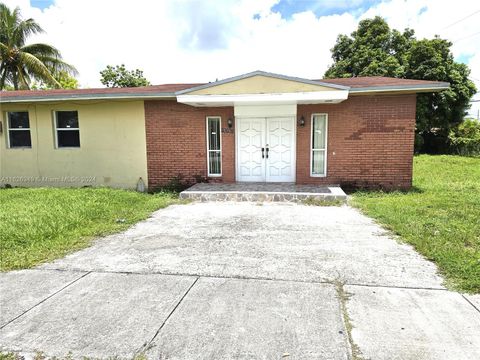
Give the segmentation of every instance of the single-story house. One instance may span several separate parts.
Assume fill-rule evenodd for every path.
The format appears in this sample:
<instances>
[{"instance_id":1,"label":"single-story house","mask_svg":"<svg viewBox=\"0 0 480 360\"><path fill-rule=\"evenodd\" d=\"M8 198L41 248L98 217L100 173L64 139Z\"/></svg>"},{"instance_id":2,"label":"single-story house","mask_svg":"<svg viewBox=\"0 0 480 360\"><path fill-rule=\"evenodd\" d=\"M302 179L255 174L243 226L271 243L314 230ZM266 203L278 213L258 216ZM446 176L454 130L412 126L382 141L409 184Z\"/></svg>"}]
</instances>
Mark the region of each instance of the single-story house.
<instances>
[{"instance_id":1,"label":"single-story house","mask_svg":"<svg viewBox=\"0 0 480 360\"><path fill-rule=\"evenodd\" d=\"M185 181L240 182L285 182L301 184L333 184L404 189L411 187L416 104L416 93L440 91L449 87L449 83L379 77L364 77L312 80L256 71L251 73L205 84L171 84L132 88L116 88L1 92L0 163L0 185L25 186L104 186L136 188L140 178L149 189L164 185L180 175Z\"/></svg>"}]
</instances>

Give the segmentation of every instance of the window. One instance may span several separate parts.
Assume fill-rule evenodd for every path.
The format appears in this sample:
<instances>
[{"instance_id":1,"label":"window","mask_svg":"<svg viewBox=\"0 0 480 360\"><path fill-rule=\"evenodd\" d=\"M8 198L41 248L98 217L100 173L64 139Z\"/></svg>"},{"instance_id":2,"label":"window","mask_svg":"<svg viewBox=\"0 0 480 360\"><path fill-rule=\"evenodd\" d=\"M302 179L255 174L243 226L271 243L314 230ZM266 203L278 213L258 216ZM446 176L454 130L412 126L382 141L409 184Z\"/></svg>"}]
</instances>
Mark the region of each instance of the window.
<instances>
[{"instance_id":1,"label":"window","mask_svg":"<svg viewBox=\"0 0 480 360\"><path fill-rule=\"evenodd\" d=\"M8 148L31 148L31 139L29 119L29 115L27 111L21 112L7 112L8 143Z\"/></svg>"},{"instance_id":2,"label":"window","mask_svg":"<svg viewBox=\"0 0 480 360\"><path fill-rule=\"evenodd\" d=\"M208 176L221 176L221 117L207 117L207 156Z\"/></svg>"},{"instance_id":3,"label":"window","mask_svg":"<svg viewBox=\"0 0 480 360\"><path fill-rule=\"evenodd\" d=\"M56 133L56 144L57 148L70 147L68 148L80 147L80 138L79 131L78 112L76 111L54 111L54 117Z\"/></svg>"},{"instance_id":4,"label":"window","mask_svg":"<svg viewBox=\"0 0 480 360\"><path fill-rule=\"evenodd\" d=\"M311 176L316 176L321 177L326 176L326 163L327 133L327 114L314 114L312 117L312 123L311 130L312 128L311 145Z\"/></svg>"}]
</instances>

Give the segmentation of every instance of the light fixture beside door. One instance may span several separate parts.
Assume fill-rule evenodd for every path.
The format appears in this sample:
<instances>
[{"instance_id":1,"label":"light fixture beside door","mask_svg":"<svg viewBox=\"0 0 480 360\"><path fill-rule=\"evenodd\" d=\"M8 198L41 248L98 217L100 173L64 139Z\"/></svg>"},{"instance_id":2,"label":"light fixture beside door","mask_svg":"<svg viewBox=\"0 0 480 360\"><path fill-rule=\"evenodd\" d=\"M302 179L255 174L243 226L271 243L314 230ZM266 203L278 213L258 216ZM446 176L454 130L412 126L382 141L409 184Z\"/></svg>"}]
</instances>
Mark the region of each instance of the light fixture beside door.
<instances>
[{"instance_id":1,"label":"light fixture beside door","mask_svg":"<svg viewBox=\"0 0 480 360\"><path fill-rule=\"evenodd\" d=\"M302 116L299 118L298 117L297 124L300 127L304 127L305 125L305 119L304 115L300 115Z\"/></svg>"}]
</instances>

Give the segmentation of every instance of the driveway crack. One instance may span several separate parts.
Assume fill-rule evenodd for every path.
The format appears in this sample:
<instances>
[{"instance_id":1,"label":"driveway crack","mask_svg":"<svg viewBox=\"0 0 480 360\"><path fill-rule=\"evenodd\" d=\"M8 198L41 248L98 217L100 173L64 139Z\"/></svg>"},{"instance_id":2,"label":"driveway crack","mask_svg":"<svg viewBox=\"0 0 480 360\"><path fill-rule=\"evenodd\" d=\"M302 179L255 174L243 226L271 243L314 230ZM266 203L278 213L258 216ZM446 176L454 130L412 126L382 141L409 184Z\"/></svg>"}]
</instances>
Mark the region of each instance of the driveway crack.
<instances>
[{"instance_id":1,"label":"driveway crack","mask_svg":"<svg viewBox=\"0 0 480 360\"><path fill-rule=\"evenodd\" d=\"M135 356L139 356L140 355L146 351L151 347L151 345L158 335L169 319L180 305L184 299L200 278L201 277L197 276L190 286L189 286L185 292L167 316L158 329L154 335L148 342L144 343L141 347L135 354Z\"/></svg>"},{"instance_id":2,"label":"driveway crack","mask_svg":"<svg viewBox=\"0 0 480 360\"><path fill-rule=\"evenodd\" d=\"M460 295L474 308L474 309L480 313L480 309L471 301L463 294Z\"/></svg>"},{"instance_id":3,"label":"driveway crack","mask_svg":"<svg viewBox=\"0 0 480 360\"><path fill-rule=\"evenodd\" d=\"M1 326L0 325L0 330L2 329L11 323L24 315L40 305L57 294L61 292L68 287L90 274L93 271L88 271L77 278L73 280L58 290L54 292L36 304L26 310L9 321Z\"/></svg>"},{"instance_id":4,"label":"driveway crack","mask_svg":"<svg viewBox=\"0 0 480 360\"><path fill-rule=\"evenodd\" d=\"M343 283L337 281L335 284L337 293L337 297L340 303L341 316L343 321L346 332L346 338L349 349L351 353L349 357L352 360L364 360L363 356L359 347L354 341L352 335L352 331L353 327L352 322L347 310L347 302L351 294L346 292Z\"/></svg>"}]
</instances>

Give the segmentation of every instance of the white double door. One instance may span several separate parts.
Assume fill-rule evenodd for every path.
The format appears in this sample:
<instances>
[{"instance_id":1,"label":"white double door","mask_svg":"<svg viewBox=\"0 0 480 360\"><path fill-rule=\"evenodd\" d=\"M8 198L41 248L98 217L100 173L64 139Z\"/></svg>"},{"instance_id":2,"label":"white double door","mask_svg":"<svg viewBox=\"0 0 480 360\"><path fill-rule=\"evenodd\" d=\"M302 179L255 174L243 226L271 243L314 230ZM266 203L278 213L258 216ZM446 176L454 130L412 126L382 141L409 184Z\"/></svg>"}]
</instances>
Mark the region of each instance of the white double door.
<instances>
[{"instance_id":1,"label":"white double door","mask_svg":"<svg viewBox=\"0 0 480 360\"><path fill-rule=\"evenodd\" d=\"M295 182L295 117L252 117L250 118L236 118L236 125L237 181L254 182Z\"/></svg>"}]
</instances>

